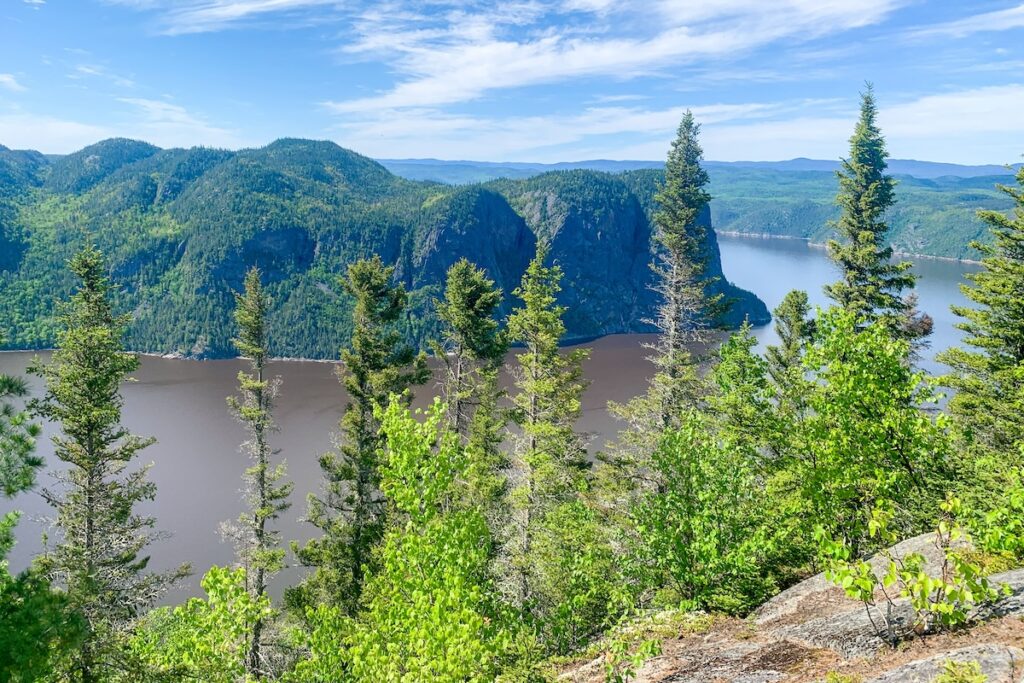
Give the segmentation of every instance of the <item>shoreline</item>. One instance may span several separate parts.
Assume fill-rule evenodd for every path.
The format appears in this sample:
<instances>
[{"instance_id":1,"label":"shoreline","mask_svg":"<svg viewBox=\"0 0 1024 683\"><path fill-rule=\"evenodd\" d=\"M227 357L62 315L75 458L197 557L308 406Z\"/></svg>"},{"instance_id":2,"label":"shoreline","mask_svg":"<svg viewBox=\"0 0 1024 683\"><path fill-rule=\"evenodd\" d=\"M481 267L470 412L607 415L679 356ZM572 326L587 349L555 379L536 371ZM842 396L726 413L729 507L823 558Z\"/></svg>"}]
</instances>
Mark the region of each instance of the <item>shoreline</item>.
<instances>
[{"instance_id":1,"label":"shoreline","mask_svg":"<svg viewBox=\"0 0 1024 683\"><path fill-rule=\"evenodd\" d=\"M827 244L813 241L809 238L786 235L779 235L771 233L755 233L738 231L720 230L715 229L715 233L720 236L732 237L742 239L781 240L802 241L811 248L823 250L827 250ZM924 260L934 260L955 263L961 263L973 265L982 265L982 261L971 259L915 253L894 249L893 255Z\"/></svg>"},{"instance_id":2,"label":"shoreline","mask_svg":"<svg viewBox=\"0 0 1024 683\"><path fill-rule=\"evenodd\" d=\"M229 362L244 360L242 356L228 357L198 357L179 354L171 354L128 350L124 352L144 358L196 362ZM602 335L569 338L565 342L560 344L559 348L570 348L580 346L611 337L622 336L650 336L651 332L613 332ZM342 359L325 359L294 357L267 357L268 362L299 363L342 364ZM24 349L0 349L0 354L30 354L51 353L56 349L50 348L28 348ZM515 345L510 348L511 352L522 347ZM437 358L432 354L428 354L428 361Z\"/></svg>"}]
</instances>

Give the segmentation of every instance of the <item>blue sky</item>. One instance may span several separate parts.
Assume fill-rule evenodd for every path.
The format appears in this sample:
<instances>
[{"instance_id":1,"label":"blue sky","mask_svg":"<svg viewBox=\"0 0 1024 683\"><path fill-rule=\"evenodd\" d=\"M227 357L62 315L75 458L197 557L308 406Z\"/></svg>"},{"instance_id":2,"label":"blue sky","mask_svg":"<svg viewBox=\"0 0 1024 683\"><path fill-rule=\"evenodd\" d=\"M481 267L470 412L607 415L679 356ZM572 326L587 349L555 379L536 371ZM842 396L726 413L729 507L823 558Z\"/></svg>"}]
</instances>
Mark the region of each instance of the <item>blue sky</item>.
<instances>
[{"instance_id":1,"label":"blue sky","mask_svg":"<svg viewBox=\"0 0 1024 683\"><path fill-rule=\"evenodd\" d=\"M136 137L163 146L207 145L234 148L263 145L283 135L330 139L370 156L533 161L663 158L681 112L689 106L702 123L706 158L721 160L771 160L797 157L838 158L845 150L863 81L874 81L892 156L967 163L1019 162L1024 148L1024 4L1018 0L489 0L0 0L0 144L62 154L109 136Z\"/></svg>"}]
</instances>

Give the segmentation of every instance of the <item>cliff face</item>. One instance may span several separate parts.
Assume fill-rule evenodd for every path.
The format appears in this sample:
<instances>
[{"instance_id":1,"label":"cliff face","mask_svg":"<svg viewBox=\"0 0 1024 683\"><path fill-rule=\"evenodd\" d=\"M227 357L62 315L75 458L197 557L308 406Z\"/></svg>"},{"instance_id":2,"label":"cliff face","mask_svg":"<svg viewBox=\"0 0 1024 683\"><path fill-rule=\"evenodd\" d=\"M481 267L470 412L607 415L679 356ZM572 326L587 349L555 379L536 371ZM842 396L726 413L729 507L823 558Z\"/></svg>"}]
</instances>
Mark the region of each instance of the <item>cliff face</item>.
<instances>
[{"instance_id":1,"label":"cliff face","mask_svg":"<svg viewBox=\"0 0 1024 683\"><path fill-rule=\"evenodd\" d=\"M327 142L284 139L260 149L231 152L205 149L163 150L135 141L109 140L55 161L33 153L0 150L0 324L9 348L39 348L54 343L54 300L66 295L74 284L64 271L67 258L88 240L108 253L122 308L133 313L128 342L139 351L210 357L231 356L233 296L249 266L259 265L273 300L271 319L274 354L334 359L350 333L349 306L337 283L347 264L375 253L396 266L396 277L410 291L410 312L403 324L409 339L421 342L437 332L432 300L442 293L446 268L463 256L482 266L506 293L504 314L516 303L512 295L540 238L551 243L553 257L565 270L562 295L569 337L582 338L617 332L644 331L656 301L650 289L651 228L648 210L621 177L591 172L552 173L523 182L461 187L402 180L371 160ZM748 296L741 310L755 321L766 321L763 304ZM721 269L712 232L707 243L716 275Z\"/></svg>"},{"instance_id":2,"label":"cliff face","mask_svg":"<svg viewBox=\"0 0 1024 683\"><path fill-rule=\"evenodd\" d=\"M651 264L655 247L652 217L655 174L643 180L650 186L632 186L625 176L586 170L573 170L550 173L519 181L499 181L491 185L503 192L535 233L550 244L554 258L563 268L565 276L561 302L568 307L566 318L569 329L582 338L623 331L646 332L653 329L646 321L653 318L658 304ZM767 308L756 296L729 283L723 272L717 239L711 224L710 210L705 210L699 220L706 229L705 250L708 276L716 279L710 290L724 295L731 304L723 322L735 328L746 319L757 326L771 321Z\"/></svg>"}]
</instances>

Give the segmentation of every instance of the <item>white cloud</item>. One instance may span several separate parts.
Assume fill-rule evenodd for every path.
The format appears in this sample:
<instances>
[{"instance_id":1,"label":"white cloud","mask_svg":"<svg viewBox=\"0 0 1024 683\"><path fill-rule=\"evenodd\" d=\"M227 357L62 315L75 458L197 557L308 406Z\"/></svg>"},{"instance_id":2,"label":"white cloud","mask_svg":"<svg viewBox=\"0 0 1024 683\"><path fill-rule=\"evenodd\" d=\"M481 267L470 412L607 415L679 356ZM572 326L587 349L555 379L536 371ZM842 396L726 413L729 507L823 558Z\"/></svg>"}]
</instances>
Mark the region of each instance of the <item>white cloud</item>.
<instances>
[{"instance_id":1,"label":"white cloud","mask_svg":"<svg viewBox=\"0 0 1024 683\"><path fill-rule=\"evenodd\" d=\"M684 109L676 107L656 110L617 106L596 106L576 114L549 116L518 116L499 118L482 118L450 114L431 109L377 111L373 117L338 125L338 143L375 157L413 157L480 158L483 149L488 159L507 161L559 161L597 156L623 158L617 148L608 144L623 145L621 138L628 140L643 139L659 151L641 158L662 158ZM691 107L694 113L705 126L740 120L751 121L795 111L801 104L720 104ZM617 141L608 143L613 136Z\"/></svg>"},{"instance_id":2,"label":"white cloud","mask_svg":"<svg viewBox=\"0 0 1024 683\"><path fill-rule=\"evenodd\" d=\"M203 117L190 113L185 107L166 101L141 98L120 98L116 100L126 106L120 111L115 110L115 120L108 124L100 125L38 114L18 109L0 112L0 142L9 147L34 149L47 153L68 153L109 137L125 137L144 140L162 147L190 147L200 145L235 149L252 145L252 141L241 137L238 131L211 123Z\"/></svg>"},{"instance_id":3,"label":"white cloud","mask_svg":"<svg viewBox=\"0 0 1024 683\"><path fill-rule=\"evenodd\" d=\"M131 79L112 72L104 66L93 64L77 64L72 71L67 77L76 80L86 78L100 78L108 81L120 87L129 88L135 85L134 81Z\"/></svg>"},{"instance_id":4,"label":"white cloud","mask_svg":"<svg viewBox=\"0 0 1024 683\"><path fill-rule=\"evenodd\" d=\"M426 157L548 162L597 158L657 160L664 157L681 114L681 107L656 110L625 106L593 106L577 114L491 118L452 114L434 109L404 109L375 112L373 116L339 124L335 138L341 144L376 157ZM893 157L954 161L962 163L1002 163L1019 161L1024 149L1024 119L1007 114L1024 108L1024 85L1006 85L925 96L901 102L887 102L883 93L879 119ZM721 161L790 159L798 156L835 159L845 156L857 114L856 101L827 99L700 106L691 107L702 126L701 140L707 158Z\"/></svg>"},{"instance_id":5,"label":"white cloud","mask_svg":"<svg viewBox=\"0 0 1024 683\"><path fill-rule=\"evenodd\" d=\"M166 101L141 98L118 98L121 102L131 105L138 116L127 124L131 137L140 138L162 147L190 147L200 145L234 148L242 147L244 144L237 131L212 124L203 118L190 113L185 107Z\"/></svg>"},{"instance_id":6,"label":"white cloud","mask_svg":"<svg viewBox=\"0 0 1024 683\"><path fill-rule=\"evenodd\" d=\"M46 0L23 0L24 3L28 5L33 9L39 9L46 4Z\"/></svg>"},{"instance_id":7,"label":"white cloud","mask_svg":"<svg viewBox=\"0 0 1024 683\"><path fill-rule=\"evenodd\" d=\"M335 113L367 112L406 107L433 107L470 101L496 90L596 77L625 79L709 60L726 60L779 40L802 41L880 21L904 0L784 0L768 3L757 0L728 0L700 3L689 0L660 0L653 5L660 19L643 21L642 31L610 34L606 25L582 26L567 23L541 26L511 38L503 28L509 22L499 10L490 9L471 14L453 11L447 22L435 26L386 11L366 15L355 25L361 37L342 49L353 55L370 54L387 62L401 77L390 90L372 96L329 102ZM626 26L645 15L629 0L615 7L622 17L612 17Z\"/></svg>"},{"instance_id":8,"label":"white cloud","mask_svg":"<svg viewBox=\"0 0 1024 683\"><path fill-rule=\"evenodd\" d=\"M961 19L930 26L926 26L910 33L911 37L927 37L944 36L960 38L974 33L985 32L1002 31L1024 27L1024 4L1001 10L988 12L971 16Z\"/></svg>"},{"instance_id":9,"label":"white cloud","mask_svg":"<svg viewBox=\"0 0 1024 683\"><path fill-rule=\"evenodd\" d=\"M105 138L111 137L116 134L109 128L47 116L16 112L6 114L0 113L0 141L8 147L22 149L33 149L49 153L68 153Z\"/></svg>"},{"instance_id":10,"label":"white cloud","mask_svg":"<svg viewBox=\"0 0 1024 683\"><path fill-rule=\"evenodd\" d=\"M0 73L0 87L2 87L12 91L19 92L26 90L26 88L21 84L17 80L13 74L4 73Z\"/></svg>"},{"instance_id":11,"label":"white cloud","mask_svg":"<svg viewBox=\"0 0 1024 683\"><path fill-rule=\"evenodd\" d=\"M139 9L160 11L163 32L169 35L177 35L210 32L231 28L241 22L266 15L294 12L320 6L340 5L339 0L107 0L115 4L125 5Z\"/></svg>"}]
</instances>

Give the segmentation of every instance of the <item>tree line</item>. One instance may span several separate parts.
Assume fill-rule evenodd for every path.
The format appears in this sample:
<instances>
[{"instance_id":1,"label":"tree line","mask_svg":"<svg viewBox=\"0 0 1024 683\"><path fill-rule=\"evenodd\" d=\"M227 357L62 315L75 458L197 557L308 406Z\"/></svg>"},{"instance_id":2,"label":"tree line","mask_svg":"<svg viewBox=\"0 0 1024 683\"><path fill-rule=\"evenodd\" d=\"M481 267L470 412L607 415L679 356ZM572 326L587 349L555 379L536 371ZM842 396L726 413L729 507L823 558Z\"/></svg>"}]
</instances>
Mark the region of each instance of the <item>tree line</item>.
<instances>
[{"instance_id":1,"label":"tree line","mask_svg":"<svg viewBox=\"0 0 1024 683\"><path fill-rule=\"evenodd\" d=\"M1017 212L982 212L995 240L981 248L984 266L963 289L972 306L955 307L966 343L940 355L950 374L929 378L914 362L930 331L930 319L916 309L910 264L892 259L885 217L895 198L870 87L838 176L841 213L829 251L842 276L825 290L833 304L812 312L806 292L792 291L774 313L779 342L760 356L748 325L717 343L716 323L727 303L714 295L699 215L709 202L697 121L685 113L657 197L658 340L650 348L655 370L645 394L609 408L623 423L618 440L593 458L578 430L587 349L560 350L565 309L557 304L562 274L542 243L512 297L517 304L505 321L498 318L505 296L483 270L464 259L452 266L436 307L442 330L429 347L440 363L441 390L424 412L409 407L429 377L426 352L407 345L398 328L409 301L392 268L376 257L352 263L341 283L353 306L351 343L342 351L339 375L347 396L337 450L321 457L323 489L307 499L304 517L319 533L308 543L286 545L274 522L297 503L275 440L274 401L285 387L267 371L269 296L254 268L235 299L236 350L248 363L227 406L246 429L245 512L224 531L237 548L234 566L209 568L201 583L207 597L154 609L161 593L190 570L151 572L146 553L158 525L138 508L157 494L136 456L153 442L123 427L121 386L139 364L122 343L131 318L117 314L103 254L91 247L68 264L80 286L61 309L57 347L50 361L29 368L47 384L44 396L28 399L21 378L0 378L0 483L7 498L33 487L42 460L34 453L41 418L59 427L53 449L63 468L59 489L41 491L55 512L55 535L29 570L15 576L0 567L0 681L285 681L544 681L569 657L602 651L608 681L627 680L636 662L657 650L657 640L628 640L629 627L657 614L744 614L795 581L820 570L881 615L876 592L914 596L918 633L953 627L970 620L973 607L999 595L985 575L1024 560L1024 169L1006 192ZM919 558L886 550L895 540L932 529L952 569L930 577ZM269 579L292 561L309 570L275 602L268 593ZM10 549L17 516L10 512L0 523L0 558ZM881 577L863 559L881 550L890 561ZM498 382L512 347L510 391ZM879 630L894 643L902 636L891 623ZM955 542L966 534L974 542L969 554ZM942 386L955 391L942 411Z\"/></svg>"}]
</instances>

